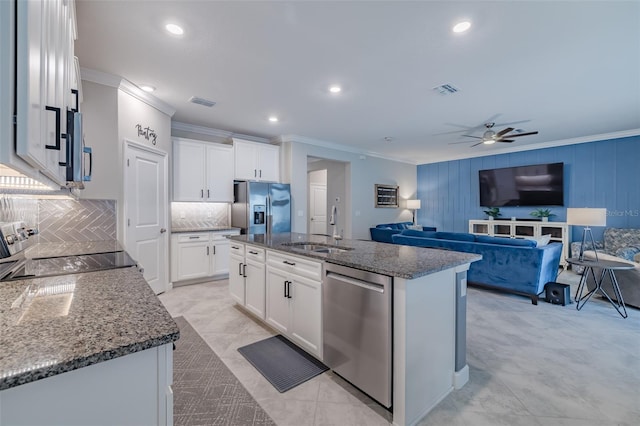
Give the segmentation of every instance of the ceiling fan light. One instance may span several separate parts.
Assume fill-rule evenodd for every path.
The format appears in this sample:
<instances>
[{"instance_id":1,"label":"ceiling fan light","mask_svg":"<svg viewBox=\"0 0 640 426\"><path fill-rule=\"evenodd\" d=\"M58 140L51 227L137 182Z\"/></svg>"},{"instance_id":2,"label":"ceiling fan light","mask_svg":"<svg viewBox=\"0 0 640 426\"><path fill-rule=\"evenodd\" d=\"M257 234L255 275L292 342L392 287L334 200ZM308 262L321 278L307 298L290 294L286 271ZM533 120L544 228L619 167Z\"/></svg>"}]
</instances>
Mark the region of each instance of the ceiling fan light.
<instances>
[{"instance_id":1,"label":"ceiling fan light","mask_svg":"<svg viewBox=\"0 0 640 426\"><path fill-rule=\"evenodd\" d=\"M494 144L496 141L493 139L486 139L488 140L484 140L483 143L486 144Z\"/></svg>"}]
</instances>

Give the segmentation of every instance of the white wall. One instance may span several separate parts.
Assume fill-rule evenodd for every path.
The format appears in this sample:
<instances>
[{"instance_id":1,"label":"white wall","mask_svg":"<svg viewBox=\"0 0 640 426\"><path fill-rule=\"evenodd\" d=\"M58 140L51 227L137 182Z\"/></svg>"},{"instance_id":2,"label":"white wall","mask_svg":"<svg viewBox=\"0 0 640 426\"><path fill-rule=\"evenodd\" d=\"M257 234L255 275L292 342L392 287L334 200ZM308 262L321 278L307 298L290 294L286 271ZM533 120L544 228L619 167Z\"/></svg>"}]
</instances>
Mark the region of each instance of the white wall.
<instances>
[{"instance_id":1,"label":"white wall","mask_svg":"<svg viewBox=\"0 0 640 426\"><path fill-rule=\"evenodd\" d=\"M80 192L80 197L86 199L109 199L117 201L118 227L118 239L122 242L123 235L124 213L123 163L124 139L128 139L142 145L151 146L168 154L170 165L171 145L171 120L170 116L117 88L83 80L83 95L84 101L80 108L83 113L86 146L92 147L94 160L92 181L87 183L84 190ZM156 131L156 145L139 135L135 125L139 123ZM171 167L167 171L171 183Z\"/></svg>"},{"instance_id":2,"label":"white wall","mask_svg":"<svg viewBox=\"0 0 640 426\"><path fill-rule=\"evenodd\" d=\"M288 141L282 143L281 150L282 180L291 184L292 200L292 232L306 232L308 211L307 188L307 156L347 162L345 177L347 184L343 208L346 215L344 219L344 238L369 239L369 228L375 224L400 221L410 221L412 217L411 213L401 202L401 208L374 208L374 184L390 184L399 186L401 199L416 198L417 167L410 164L356 154L294 141Z\"/></svg>"},{"instance_id":3,"label":"white wall","mask_svg":"<svg viewBox=\"0 0 640 426\"><path fill-rule=\"evenodd\" d=\"M103 85L83 80L82 84L84 101L81 105L80 109L83 114L83 130L85 134L85 144L93 149L94 161L91 181L85 184L85 189L80 192L80 197L88 199L104 199L117 200L120 192L120 187L114 184L114 172L113 168L118 162L118 151L117 147L118 135L118 104L117 88Z\"/></svg>"}]
</instances>

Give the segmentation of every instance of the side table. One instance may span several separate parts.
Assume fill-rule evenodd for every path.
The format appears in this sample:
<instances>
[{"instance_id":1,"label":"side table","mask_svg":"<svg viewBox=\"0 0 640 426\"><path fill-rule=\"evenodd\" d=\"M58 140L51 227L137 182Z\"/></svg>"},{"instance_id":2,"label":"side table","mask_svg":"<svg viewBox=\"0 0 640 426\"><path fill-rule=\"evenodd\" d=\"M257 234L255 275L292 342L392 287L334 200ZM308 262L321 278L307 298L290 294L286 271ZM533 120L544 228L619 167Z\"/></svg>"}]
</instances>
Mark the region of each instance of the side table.
<instances>
[{"instance_id":1,"label":"side table","mask_svg":"<svg viewBox=\"0 0 640 426\"><path fill-rule=\"evenodd\" d=\"M634 269L634 266L628 263L606 260L595 260L587 259L581 260L578 258L568 258L566 262L572 265L582 266L585 268L583 272L576 292L575 299L577 310L581 310L584 305L591 297L594 293L598 292L605 297L623 318L627 318L627 313L625 304L614 271L617 270ZM607 274L609 275L615 295L617 303L612 299L602 287L602 282ZM590 273L596 285L594 289L584 294L583 293L586 287L587 278ZM601 269L601 273L599 277L596 276L593 268Z\"/></svg>"}]
</instances>

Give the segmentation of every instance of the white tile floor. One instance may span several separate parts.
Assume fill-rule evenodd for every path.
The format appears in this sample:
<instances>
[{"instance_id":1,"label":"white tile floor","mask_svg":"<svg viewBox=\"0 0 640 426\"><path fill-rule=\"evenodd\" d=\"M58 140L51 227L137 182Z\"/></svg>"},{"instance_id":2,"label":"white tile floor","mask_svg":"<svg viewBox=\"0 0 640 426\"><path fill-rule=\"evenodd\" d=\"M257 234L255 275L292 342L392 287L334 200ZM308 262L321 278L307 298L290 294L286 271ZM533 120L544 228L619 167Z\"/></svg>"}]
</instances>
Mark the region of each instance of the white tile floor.
<instances>
[{"instance_id":1,"label":"white tile floor","mask_svg":"<svg viewBox=\"0 0 640 426\"><path fill-rule=\"evenodd\" d=\"M468 293L468 363L470 367L470 381L464 388L451 394L419 424L452 426L513 425L605 426L640 424L640 311L628 307L629 318L623 320L605 300L593 299L579 312L574 304L563 307L542 302L534 307L527 298L471 288ZM184 316L278 425L367 425L388 425L391 417L385 410L337 376L327 372L281 395L237 352L236 348L273 335L272 331L235 306L228 295L227 280L177 287L159 297L173 316ZM558 281L573 284L572 296L578 277L569 271L561 274Z\"/></svg>"}]
</instances>

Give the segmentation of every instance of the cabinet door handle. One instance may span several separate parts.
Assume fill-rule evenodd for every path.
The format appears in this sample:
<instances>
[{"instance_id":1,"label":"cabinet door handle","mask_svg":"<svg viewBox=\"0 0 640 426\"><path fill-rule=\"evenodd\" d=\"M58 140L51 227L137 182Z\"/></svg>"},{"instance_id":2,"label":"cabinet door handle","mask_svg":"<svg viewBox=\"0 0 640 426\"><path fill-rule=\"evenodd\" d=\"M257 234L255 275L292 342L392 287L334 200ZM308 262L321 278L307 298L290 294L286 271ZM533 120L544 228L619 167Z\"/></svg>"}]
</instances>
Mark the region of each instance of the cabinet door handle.
<instances>
[{"instance_id":1,"label":"cabinet door handle","mask_svg":"<svg viewBox=\"0 0 640 426\"><path fill-rule=\"evenodd\" d=\"M204 191L205 190L201 189L201 198L204 198Z\"/></svg>"},{"instance_id":2,"label":"cabinet door handle","mask_svg":"<svg viewBox=\"0 0 640 426\"><path fill-rule=\"evenodd\" d=\"M291 281L287 281L287 298L291 299L292 298L291 293L291 287L290 287L292 283Z\"/></svg>"},{"instance_id":3,"label":"cabinet door handle","mask_svg":"<svg viewBox=\"0 0 640 426\"><path fill-rule=\"evenodd\" d=\"M207 189L207 198L210 198L210 191L211 190Z\"/></svg>"},{"instance_id":4,"label":"cabinet door handle","mask_svg":"<svg viewBox=\"0 0 640 426\"><path fill-rule=\"evenodd\" d=\"M206 247L207 251L207 255L208 257L210 253L209 246Z\"/></svg>"},{"instance_id":5,"label":"cabinet door handle","mask_svg":"<svg viewBox=\"0 0 640 426\"><path fill-rule=\"evenodd\" d=\"M284 295L285 298L289 298L288 293L288 282L286 279L283 283Z\"/></svg>"},{"instance_id":6,"label":"cabinet door handle","mask_svg":"<svg viewBox=\"0 0 640 426\"><path fill-rule=\"evenodd\" d=\"M45 145L45 149L58 150L58 152L61 148L61 139L62 137L61 132L60 113L61 115L60 108L56 107L49 106L45 106L46 111L55 111L55 145Z\"/></svg>"},{"instance_id":7,"label":"cabinet door handle","mask_svg":"<svg viewBox=\"0 0 640 426\"><path fill-rule=\"evenodd\" d=\"M262 177L262 171L260 168L259 173L259 177Z\"/></svg>"},{"instance_id":8,"label":"cabinet door handle","mask_svg":"<svg viewBox=\"0 0 640 426\"><path fill-rule=\"evenodd\" d=\"M257 169L254 169L254 177L257 177Z\"/></svg>"},{"instance_id":9,"label":"cabinet door handle","mask_svg":"<svg viewBox=\"0 0 640 426\"><path fill-rule=\"evenodd\" d=\"M214 244L213 249L213 255L216 255L216 247Z\"/></svg>"},{"instance_id":10,"label":"cabinet door handle","mask_svg":"<svg viewBox=\"0 0 640 426\"><path fill-rule=\"evenodd\" d=\"M189 236L189 239L198 239L201 237L199 236Z\"/></svg>"},{"instance_id":11,"label":"cabinet door handle","mask_svg":"<svg viewBox=\"0 0 640 426\"><path fill-rule=\"evenodd\" d=\"M243 264L241 263L239 263L238 272L239 275L242 276L242 268Z\"/></svg>"},{"instance_id":12,"label":"cabinet door handle","mask_svg":"<svg viewBox=\"0 0 640 426\"><path fill-rule=\"evenodd\" d=\"M239 246L231 246L231 248L235 250L239 250Z\"/></svg>"},{"instance_id":13,"label":"cabinet door handle","mask_svg":"<svg viewBox=\"0 0 640 426\"><path fill-rule=\"evenodd\" d=\"M295 266L297 264L294 262L290 262L286 260L284 260L283 263L291 266Z\"/></svg>"},{"instance_id":14,"label":"cabinet door handle","mask_svg":"<svg viewBox=\"0 0 640 426\"><path fill-rule=\"evenodd\" d=\"M248 265L244 264L243 265L243 275L242 273L243 277L247 278L245 277L247 277L246 272L246 266Z\"/></svg>"},{"instance_id":15,"label":"cabinet door handle","mask_svg":"<svg viewBox=\"0 0 640 426\"><path fill-rule=\"evenodd\" d=\"M259 253L255 251L249 251L250 254L254 255L258 255Z\"/></svg>"}]
</instances>

